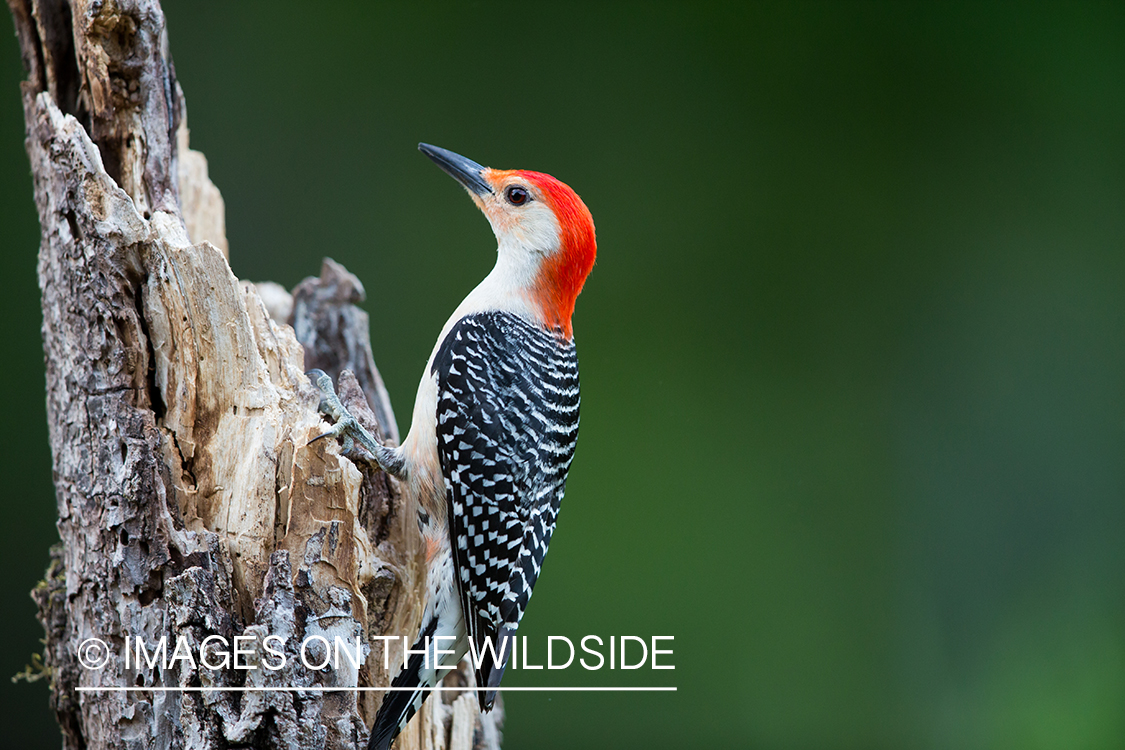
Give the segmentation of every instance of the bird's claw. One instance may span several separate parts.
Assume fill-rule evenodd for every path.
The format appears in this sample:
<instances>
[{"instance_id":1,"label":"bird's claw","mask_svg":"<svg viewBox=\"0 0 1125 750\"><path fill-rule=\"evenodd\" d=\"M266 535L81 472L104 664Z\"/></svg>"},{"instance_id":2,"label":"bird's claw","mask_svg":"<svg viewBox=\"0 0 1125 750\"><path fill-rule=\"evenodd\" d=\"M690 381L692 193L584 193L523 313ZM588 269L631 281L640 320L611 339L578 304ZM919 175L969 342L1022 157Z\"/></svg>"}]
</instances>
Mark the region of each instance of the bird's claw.
<instances>
[{"instance_id":1,"label":"bird's claw","mask_svg":"<svg viewBox=\"0 0 1125 750\"><path fill-rule=\"evenodd\" d=\"M342 438L346 444L352 442L349 432L359 425L339 399L331 379L326 373L318 369L311 369L306 374L310 381L320 390L321 398L317 408L319 412L329 418L334 424L331 429L309 440L309 444L328 437Z\"/></svg>"},{"instance_id":2,"label":"bird's claw","mask_svg":"<svg viewBox=\"0 0 1125 750\"><path fill-rule=\"evenodd\" d=\"M369 452L357 450L357 442L362 445L367 434L364 428L342 403L334 388L331 378L320 369L311 369L306 374L310 381L321 391L321 399L317 410L334 422L332 428L308 441L308 445L329 437L340 440L342 454L349 457L354 456L369 462L373 460Z\"/></svg>"},{"instance_id":3,"label":"bird's claw","mask_svg":"<svg viewBox=\"0 0 1125 750\"><path fill-rule=\"evenodd\" d=\"M311 369L306 374L309 379L321 391L321 399L317 409L322 413L332 418L333 422L340 423L345 416L351 418L350 413L343 405L335 391L331 378L324 371L317 369ZM317 437L325 437L329 433Z\"/></svg>"}]
</instances>

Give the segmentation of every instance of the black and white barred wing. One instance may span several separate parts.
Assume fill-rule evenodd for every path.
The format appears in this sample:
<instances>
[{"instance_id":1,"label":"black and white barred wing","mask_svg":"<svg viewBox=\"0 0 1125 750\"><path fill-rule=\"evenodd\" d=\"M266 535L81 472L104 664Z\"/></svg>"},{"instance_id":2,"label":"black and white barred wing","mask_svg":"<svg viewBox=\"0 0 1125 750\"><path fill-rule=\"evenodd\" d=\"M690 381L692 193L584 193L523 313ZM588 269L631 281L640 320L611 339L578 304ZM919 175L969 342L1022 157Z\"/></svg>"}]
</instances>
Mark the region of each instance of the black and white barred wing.
<instances>
[{"instance_id":1,"label":"black and white barred wing","mask_svg":"<svg viewBox=\"0 0 1125 750\"><path fill-rule=\"evenodd\" d=\"M487 637L496 648L498 637L514 631L526 607L553 532L578 432L579 388L575 346L558 331L545 330L507 312L470 314L456 323L441 346L432 368L438 378L437 424L438 450L446 486L454 561L468 633L479 653ZM504 667L487 660L477 674L479 687L496 687Z\"/></svg>"}]
</instances>

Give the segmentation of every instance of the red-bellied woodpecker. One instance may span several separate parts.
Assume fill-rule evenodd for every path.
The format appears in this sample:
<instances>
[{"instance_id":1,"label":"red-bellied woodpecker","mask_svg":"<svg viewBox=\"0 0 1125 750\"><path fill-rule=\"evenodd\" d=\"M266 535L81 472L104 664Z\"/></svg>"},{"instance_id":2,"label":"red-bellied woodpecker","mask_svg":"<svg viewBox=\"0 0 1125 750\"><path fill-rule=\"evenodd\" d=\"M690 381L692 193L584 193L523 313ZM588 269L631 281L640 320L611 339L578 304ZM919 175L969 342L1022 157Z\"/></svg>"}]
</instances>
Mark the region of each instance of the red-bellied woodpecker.
<instances>
[{"instance_id":1,"label":"red-bellied woodpecker","mask_svg":"<svg viewBox=\"0 0 1125 750\"><path fill-rule=\"evenodd\" d=\"M383 469L408 484L409 494L418 499L417 515L426 546L427 594L421 629L406 667L393 682L395 688L418 688L387 693L373 726L369 748L386 750L444 674L472 649L483 710L490 710L510 652L509 644L524 613L553 532L577 438L579 418L579 380L571 317L577 297L596 258L595 230L590 213L575 191L549 175L530 171L490 169L444 149L421 143L418 148L465 187L488 219L499 243L496 266L456 309L442 329L418 387L410 432L399 448L384 447L363 430L336 398L329 378L317 370L309 373L324 392L323 410L337 421L329 435L360 443ZM452 650L438 661L434 649Z\"/></svg>"}]
</instances>

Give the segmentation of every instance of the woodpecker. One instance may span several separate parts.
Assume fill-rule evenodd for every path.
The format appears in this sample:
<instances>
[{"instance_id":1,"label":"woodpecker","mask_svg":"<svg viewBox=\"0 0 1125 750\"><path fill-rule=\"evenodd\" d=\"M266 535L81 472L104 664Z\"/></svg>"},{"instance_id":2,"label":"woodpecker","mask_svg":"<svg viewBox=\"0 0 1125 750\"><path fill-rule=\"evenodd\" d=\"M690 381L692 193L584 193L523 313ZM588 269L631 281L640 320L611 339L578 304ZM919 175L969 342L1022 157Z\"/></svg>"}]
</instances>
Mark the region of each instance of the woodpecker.
<instances>
[{"instance_id":1,"label":"woodpecker","mask_svg":"<svg viewBox=\"0 0 1125 750\"><path fill-rule=\"evenodd\" d=\"M549 175L532 171L490 169L446 149L419 143L419 149L462 185L489 221L498 243L496 266L459 305L442 328L418 387L410 431L400 447L383 446L357 423L337 399L329 377L317 370L308 374L323 392L322 409L336 424L324 436L341 438L346 452L359 442L382 469L406 483L408 495L417 499L417 519L425 543L426 596L421 628L408 662L392 683L395 688L416 688L387 693L371 731L369 750L387 750L439 681L472 649L481 710L490 711L510 653L510 644L526 608L553 533L577 439L579 420L578 365L571 320L575 302L596 257L595 228L588 208L571 188ZM437 648L454 652L437 658Z\"/></svg>"}]
</instances>

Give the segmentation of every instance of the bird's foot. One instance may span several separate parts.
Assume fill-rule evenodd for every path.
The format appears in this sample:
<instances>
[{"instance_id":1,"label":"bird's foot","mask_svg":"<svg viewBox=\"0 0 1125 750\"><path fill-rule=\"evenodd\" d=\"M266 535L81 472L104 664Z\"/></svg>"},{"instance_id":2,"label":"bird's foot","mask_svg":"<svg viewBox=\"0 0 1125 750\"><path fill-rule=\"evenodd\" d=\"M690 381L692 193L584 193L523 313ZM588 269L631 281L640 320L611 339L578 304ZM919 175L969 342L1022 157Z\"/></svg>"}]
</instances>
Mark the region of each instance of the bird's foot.
<instances>
[{"instance_id":1,"label":"bird's foot","mask_svg":"<svg viewBox=\"0 0 1125 750\"><path fill-rule=\"evenodd\" d=\"M324 438L330 437L340 440L342 453L346 456L361 458L370 463L379 464L374 457L376 452L374 448L378 444L374 437L367 431L342 403L334 388L331 378L321 370L314 369L305 373L322 394L318 409L320 413L330 418L334 423L332 428L308 441L309 445ZM357 445L365 450L357 450Z\"/></svg>"}]
</instances>

